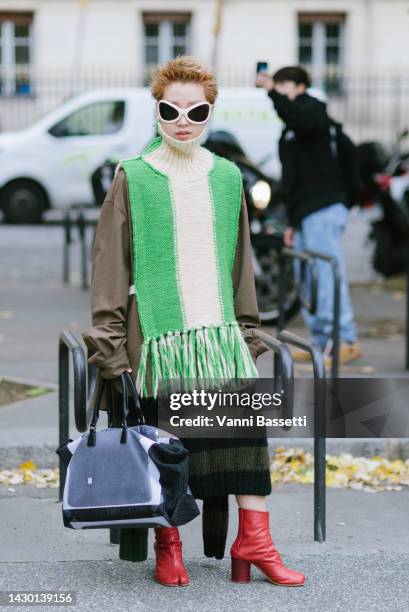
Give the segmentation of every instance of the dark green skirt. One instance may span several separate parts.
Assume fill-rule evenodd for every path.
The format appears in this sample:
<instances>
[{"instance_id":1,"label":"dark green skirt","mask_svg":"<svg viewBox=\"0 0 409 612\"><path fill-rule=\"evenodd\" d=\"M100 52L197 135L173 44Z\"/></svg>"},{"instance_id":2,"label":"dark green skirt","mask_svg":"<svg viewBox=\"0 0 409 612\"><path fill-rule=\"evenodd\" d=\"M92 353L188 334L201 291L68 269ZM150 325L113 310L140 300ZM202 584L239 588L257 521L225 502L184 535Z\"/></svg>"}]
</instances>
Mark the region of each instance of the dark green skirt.
<instances>
[{"instance_id":1,"label":"dark green skirt","mask_svg":"<svg viewBox=\"0 0 409 612\"><path fill-rule=\"evenodd\" d=\"M207 438L183 438L182 442L189 451L189 485L195 498L203 500L202 520L203 524L202 530L204 546L204 554L209 557L223 558L226 541L228 522L228 494L265 496L271 494L271 484L267 438L232 438L227 439ZM120 558L132 561L146 560L148 529L120 528ZM157 426L158 422L157 400L153 398L141 398L141 406L147 424ZM109 425L118 427L121 423L121 395L113 395L113 415L109 417ZM137 421L133 399L129 398L128 426L136 425Z\"/></svg>"}]
</instances>

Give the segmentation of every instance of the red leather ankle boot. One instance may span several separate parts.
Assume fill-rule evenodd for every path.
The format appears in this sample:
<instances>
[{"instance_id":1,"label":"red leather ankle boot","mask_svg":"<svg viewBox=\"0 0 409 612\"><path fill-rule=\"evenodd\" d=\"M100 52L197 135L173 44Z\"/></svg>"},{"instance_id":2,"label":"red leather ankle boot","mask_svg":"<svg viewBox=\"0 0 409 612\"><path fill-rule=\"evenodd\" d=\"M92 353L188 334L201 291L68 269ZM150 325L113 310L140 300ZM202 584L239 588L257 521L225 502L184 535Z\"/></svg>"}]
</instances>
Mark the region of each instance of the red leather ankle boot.
<instances>
[{"instance_id":1,"label":"red leather ankle boot","mask_svg":"<svg viewBox=\"0 0 409 612\"><path fill-rule=\"evenodd\" d=\"M286 567L283 563L281 557L272 540L269 529L269 512L258 511L239 508L239 528L237 537L230 550L232 567L231 579L236 582L250 582L250 567L252 563L261 570L268 580L277 585L290 586L300 586L304 584L305 576L301 573Z\"/></svg>"},{"instance_id":2,"label":"red leather ankle boot","mask_svg":"<svg viewBox=\"0 0 409 612\"><path fill-rule=\"evenodd\" d=\"M154 529L155 533L155 540L154 547L156 559L155 580L165 586L187 586L189 583L189 578L183 563L182 552L182 543L179 536L179 532L177 527L158 527Z\"/></svg>"}]
</instances>

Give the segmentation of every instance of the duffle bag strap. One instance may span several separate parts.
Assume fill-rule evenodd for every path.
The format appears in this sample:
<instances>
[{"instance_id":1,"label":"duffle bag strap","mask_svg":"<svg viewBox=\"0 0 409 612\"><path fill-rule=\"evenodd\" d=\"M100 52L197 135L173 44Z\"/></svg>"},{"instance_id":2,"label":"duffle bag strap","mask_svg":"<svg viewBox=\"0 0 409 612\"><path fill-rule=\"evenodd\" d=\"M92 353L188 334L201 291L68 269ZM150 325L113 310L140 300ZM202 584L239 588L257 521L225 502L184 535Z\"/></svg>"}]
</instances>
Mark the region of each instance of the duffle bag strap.
<instances>
[{"instance_id":1,"label":"duffle bag strap","mask_svg":"<svg viewBox=\"0 0 409 612\"><path fill-rule=\"evenodd\" d=\"M101 377L101 381L96 398L93 413L90 424L89 429L89 433L88 437L87 446L95 446L96 442L96 427L99 417L100 404L101 402L103 392L108 381L105 378Z\"/></svg>"},{"instance_id":2,"label":"duffle bag strap","mask_svg":"<svg viewBox=\"0 0 409 612\"><path fill-rule=\"evenodd\" d=\"M145 424L145 419L140 404L138 393L135 385L129 372L125 371L120 376L122 384L122 422L121 420L122 432L120 442L125 444L127 440L127 420L129 412L128 397L128 384L135 402L135 406L138 416L139 424ZM100 406L103 392L106 386L108 386L107 390L109 398L110 409L113 410L112 395L112 380L101 377L101 382L95 402L93 414L90 424L87 446L95 446L96 442L96 427L99 417Z\"/></svg>"},{"instance_id":3,"label":"duffle bag strap","mask_svg":"<svg viewBox=\"0 0 409 612\"><path fill-rule=\"evenodd\" d=\"M123 391L122 414L122 432L120 442L125 444L127 440L127 420L129 412L128 391L128 385L130 386L132 395L134 399L136 411L137 411L139 424L145 424L145 419L141 408L138 394L135 385L129 372L126 371L121 374L122 387Z\"/></svg>"}]
</instances>

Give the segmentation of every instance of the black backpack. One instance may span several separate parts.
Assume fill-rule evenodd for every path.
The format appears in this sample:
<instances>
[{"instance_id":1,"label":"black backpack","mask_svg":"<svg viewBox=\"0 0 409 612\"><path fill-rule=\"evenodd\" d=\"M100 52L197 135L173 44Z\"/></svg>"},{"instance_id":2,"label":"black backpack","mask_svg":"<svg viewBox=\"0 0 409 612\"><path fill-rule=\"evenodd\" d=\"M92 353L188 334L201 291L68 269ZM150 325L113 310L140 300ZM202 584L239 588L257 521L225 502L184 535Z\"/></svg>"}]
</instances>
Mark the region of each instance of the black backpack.
<instances>
[{"instance_id":1,"label":"black backpack","mask_svg":"<svg viewBox=\"0 0 409 612\"><path fill-rule=\"evenodd\" d=\"M347 196L347 203L350 208L359 203L360 187L360 173L358 151L356 146L348 135L344 132L341 124L332 119L329 130L330 136L330 145L332 153L338 160L341 170Z\"/></svg>"}]
</instances>

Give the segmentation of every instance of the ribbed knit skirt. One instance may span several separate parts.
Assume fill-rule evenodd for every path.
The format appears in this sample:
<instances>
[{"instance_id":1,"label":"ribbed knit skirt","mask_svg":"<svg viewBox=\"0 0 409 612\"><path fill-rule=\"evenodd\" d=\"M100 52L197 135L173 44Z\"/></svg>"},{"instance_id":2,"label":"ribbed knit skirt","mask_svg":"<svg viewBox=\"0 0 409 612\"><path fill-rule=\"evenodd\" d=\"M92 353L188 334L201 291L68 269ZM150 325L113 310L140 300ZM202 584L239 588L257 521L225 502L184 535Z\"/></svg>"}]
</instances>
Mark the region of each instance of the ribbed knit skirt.
<instances>
[{"instance_id":1,"label":"ribbed knit skirt","mask_svg":"<svg viewBox=\"0 0 409 612\"><path fill-rule=\"evenodd\" d=\"M267 495L271 494L271 482L269 466L268 444L266 437L250 438L231 437L227 438L182 438L182 443L189 451L189 484L194 496L199 499L230 494ZM157 425L157 401L153 398L141 398L141 407L148 424Z\"/></svg>"},{"instance_id":2,"label":"ribbed knit skirt","mask_svg":"<svg viewBox=\"0 0 409 612\"><path fill-rule=\"evenodd\" d=\"M189 451L189 485L195 498L204 500L202 529L205 555L209 557L224 558L228 518L228 494L265 496L271 493L271 484L267 438L237 438L226 438L182 438L182 442ZM121 529L120 558L133 561L140 561L146 559L147 549L147 530L126 529ZM140 400L142 410L147 424L157 426L158 422L158 403L156 399L148 397ZM118 428L121 423L121 408L119 398L117 395L110 425ZM128 426L136 425L135 408L133 398L129 398Z\"/></svg>"}]
</instances>

